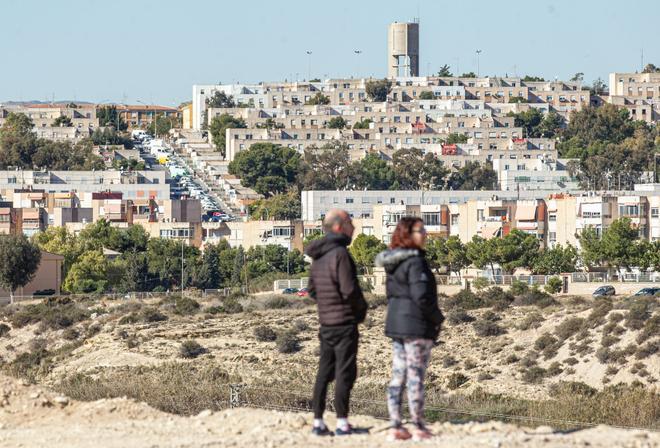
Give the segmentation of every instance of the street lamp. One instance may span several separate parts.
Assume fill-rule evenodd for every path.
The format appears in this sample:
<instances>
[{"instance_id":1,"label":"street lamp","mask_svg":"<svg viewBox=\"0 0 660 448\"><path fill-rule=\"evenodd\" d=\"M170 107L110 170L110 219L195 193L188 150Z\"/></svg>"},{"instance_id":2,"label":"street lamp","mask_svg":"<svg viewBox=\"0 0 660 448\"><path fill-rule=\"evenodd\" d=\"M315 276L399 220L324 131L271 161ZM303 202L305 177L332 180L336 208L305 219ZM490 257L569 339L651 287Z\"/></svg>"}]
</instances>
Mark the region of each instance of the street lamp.
<instances>
[{"instance_id":1,"label":"street lamp","mask_svg":"<svg viewBox=\"0 0 660 448\"><path fill-rule=\"evenodd\" d=\"M311 79L311 58L312 52L311 50L307 50L306 53L308 56L308 76L307 80L310 81Z\"/></svg>"},{"instance_id":2,"label":"street lamp","mask_svg":"<svg viewBox=\"0 0 660 448\"><path fill-rule=\"evenodd\" d=\"M477 77L481 76L480 75L480 60L479 60L482 50L478 49L476 50L477 62Z\"/></svg>"},{"instance_id":3,"label":"street lamp","mask_svg":"<svg viewBox=\"0 0 660 448\"><path fill-rule=\"evenodd\" d=\"M357 65L356 68L356 77L359 77L360 66L359 61L360 63L360 57L359 59L360 54L364 51L357 49L353 51L356 56Z\"/></svg>"}]
</instances>

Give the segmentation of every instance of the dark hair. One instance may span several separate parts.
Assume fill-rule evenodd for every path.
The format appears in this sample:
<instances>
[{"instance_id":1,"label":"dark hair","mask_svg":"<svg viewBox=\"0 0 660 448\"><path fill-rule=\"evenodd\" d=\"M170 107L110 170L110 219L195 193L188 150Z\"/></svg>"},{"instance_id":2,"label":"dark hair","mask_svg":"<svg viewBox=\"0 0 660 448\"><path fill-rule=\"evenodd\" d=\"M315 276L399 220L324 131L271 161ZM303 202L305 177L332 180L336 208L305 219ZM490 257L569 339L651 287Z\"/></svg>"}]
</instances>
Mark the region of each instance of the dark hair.
<instances>
[{"instance_id":1,"label":"dark hair","mask_svg":"<svg viewBox=\"0 0 660 448\"><path fill-rule=\"evenodd\" d=\"M390 246L391 249L400 248L421 249L414 241L412 236L413 232L413 227L418 223L423 223L422 219L418 217L402 217L398 223L392 235Z\"/></svg>"}]
</instances>

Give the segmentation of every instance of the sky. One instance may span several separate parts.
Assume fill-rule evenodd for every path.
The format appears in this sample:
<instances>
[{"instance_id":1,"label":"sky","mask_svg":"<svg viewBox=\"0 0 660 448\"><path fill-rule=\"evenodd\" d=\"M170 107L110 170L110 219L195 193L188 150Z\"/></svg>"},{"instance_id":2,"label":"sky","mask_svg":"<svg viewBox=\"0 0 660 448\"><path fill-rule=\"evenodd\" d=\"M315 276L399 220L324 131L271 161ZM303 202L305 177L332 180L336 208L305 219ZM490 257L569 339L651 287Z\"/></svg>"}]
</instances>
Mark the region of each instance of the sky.
<instances>
[{"instance_id":1,"label":"sky","mask_svg":"<svg viewBox=\"0 0 660 448\"><path fill-rule=\"evenodd\" d=\"M193 84L273 81L333 77L368 76L383 77L386 73L387 24L420 19L420 75L436 72L445 63L456 73L477 71L476 50L480 50L480 75L534 75L565 80L582 71L588 84L599 77L606 81L610 71L639 71L642 60L660 65L660 0L628 0L624 2L607 0L474 0L470 1L426 0L333 0L329 2L288 0L240 1L172 0L1 0L0 5L0 101L67 100L175 105L191 99Z\"/></svg>"}]
</instances>

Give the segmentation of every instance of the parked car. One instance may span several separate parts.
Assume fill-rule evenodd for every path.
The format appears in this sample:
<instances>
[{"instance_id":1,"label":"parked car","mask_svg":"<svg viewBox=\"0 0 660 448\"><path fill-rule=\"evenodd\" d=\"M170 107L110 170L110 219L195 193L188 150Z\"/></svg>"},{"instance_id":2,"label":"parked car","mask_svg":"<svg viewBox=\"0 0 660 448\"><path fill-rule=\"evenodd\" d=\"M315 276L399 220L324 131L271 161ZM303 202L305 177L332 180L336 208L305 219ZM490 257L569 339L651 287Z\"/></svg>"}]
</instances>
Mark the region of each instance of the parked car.
<instances>
[{"instance_id":1,"label":"parked car","mask_svg":"<svg viewBox=\"0 0 660 448\"><path fill-rule=\"evenodd\" d=\"M647 287L649 288L644 288L633 295L635 296L651 296L660 295L660 287Z\"/></svg>"},{"instance_id":2,"label":"parked car","mask_svg":"<svg viewBox=\"0 0 660 448\"><path fill-rule=\"evenodd\" d=\"M592 295L594 297L598 297L613 296L617 293L616 292L614 287L610 285L603 285L605 286L601 286L594 291Z\"/></svg>"},{"instance_id":3,"label":"parked car","mask_svg":"<svg viewBox=\"0 0 660 448\"><path fill-rule=\"evenodd\" d=\"M286 288L281 292L284 294L294 294L298 293L299 290L296 288Z\"/></svg>"},{"instance_id":4,"label":"parked car","mask_svg":"<svg viewBox=\"0 0 660 448\"><path fill-rule=\"evenodd\" d=\"M297 292L297 296L301 297L305 297L309 295L309 293L308 288L302 288Z\"/></svg>"}]
</instances>

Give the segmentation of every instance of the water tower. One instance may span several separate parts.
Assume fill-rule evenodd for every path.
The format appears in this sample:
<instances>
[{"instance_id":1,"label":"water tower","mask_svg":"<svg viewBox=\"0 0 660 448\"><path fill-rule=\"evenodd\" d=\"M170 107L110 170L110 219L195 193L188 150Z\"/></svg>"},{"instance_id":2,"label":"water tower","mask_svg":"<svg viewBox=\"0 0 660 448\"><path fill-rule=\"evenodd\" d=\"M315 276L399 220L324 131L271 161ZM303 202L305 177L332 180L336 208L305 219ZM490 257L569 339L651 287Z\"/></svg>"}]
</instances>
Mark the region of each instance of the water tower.
<instances>
[{"instance_id":1,"label":"water tower","mask_svg":"<svg viewBox=\"0 0 660 448\"><path fill-rule=\"evenodd\" d=\"M419 22L407 23L398 23L396 22L389 25L388 30L388 77L414 77L419 76Z\"/></svg>"}]
</instances>

